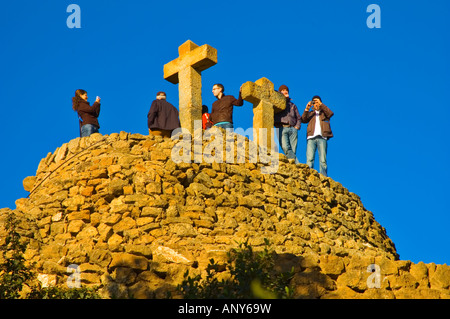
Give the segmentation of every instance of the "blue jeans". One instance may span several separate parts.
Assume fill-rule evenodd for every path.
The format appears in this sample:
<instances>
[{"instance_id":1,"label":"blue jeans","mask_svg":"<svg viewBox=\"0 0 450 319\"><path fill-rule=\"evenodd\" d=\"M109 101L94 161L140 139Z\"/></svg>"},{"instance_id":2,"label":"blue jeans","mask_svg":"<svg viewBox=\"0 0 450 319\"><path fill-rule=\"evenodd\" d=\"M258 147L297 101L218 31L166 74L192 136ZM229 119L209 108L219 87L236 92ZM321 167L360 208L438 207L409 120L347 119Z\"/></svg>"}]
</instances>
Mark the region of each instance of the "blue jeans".
<instances>
[{"instance_id":1,"label":"blue jeans","mask_svg":"<svg viewBox=\"0 0 450 319\"><path fill-rule=\"evenodd\" d=\"M220 127L226 129L233 129L233 123L229 122L221 122L214 125L215 126Z\"/></svg>"},{"instance_id":2,"label":"blue jeans","mask_svg":"<svg viewBox=\"0 0 450 319\"><path fill-rule=\"evenodd\" d=\"M314 167L315 156L316 150L318 150L320 166L320 173L325 176L327 176L327 140L321 137L322 136L318 136L307 140L307 147L306 156L307 164L310 168Z\"/></svg>"},{"instance_id":3,"label":"blue jeans","mask_svg":"<svg viewBox=\"0 0 450 319\"><path fill-rule=\"evenodd\" d=\"M90 124L86 124L81 127L81 137L87 137L94 133L98 133L99 130L98 129L95 125Z\"/></svg>"},{"instance_id":4,"label":"blue jeans","mask_svg":"<svg viewBox=\"0 0 450 319\"><path fill-rule=\"evenodd\" d=\"M291 126L292 127L282 127L277 129L278 136L279 140L279 143L284 153L288 159L295 159L297 164L298 162L296 156L298 133L296 128Z\"/></svg>"}]
</instances>

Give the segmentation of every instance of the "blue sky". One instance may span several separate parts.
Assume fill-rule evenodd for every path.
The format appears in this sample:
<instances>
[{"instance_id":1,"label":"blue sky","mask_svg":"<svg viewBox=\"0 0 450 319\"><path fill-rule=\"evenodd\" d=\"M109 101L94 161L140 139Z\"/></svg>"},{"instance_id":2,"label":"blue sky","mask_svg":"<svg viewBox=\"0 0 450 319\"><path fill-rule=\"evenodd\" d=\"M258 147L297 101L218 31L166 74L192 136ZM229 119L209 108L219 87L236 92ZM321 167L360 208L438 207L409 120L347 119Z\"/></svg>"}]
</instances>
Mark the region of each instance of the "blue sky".
<instances>
[{"instance_id":1,"label":"blue sky","mask_svg":"<svg viewBox=\"0 0 450 319\"><path fill-rule=\"evenodd\" d=\"M293 101L302 110L313 95L318 94L335 115L331 122L335 137L329 141L328 154L329 176L360 196L365 206L386 229L403 260L407 260L450 264L450 215L448 190L450 153L446 135L448 129L450 73L449 56L450 4L449 0L413 1L352 0L290 1L158 1L72 0L18 1L4 3L0 12L0 66L0 86L2 117L0 129L2 148L0 180L1 190L0 207L15 208L14 200L27 196L22 185L23 178L35 174L40 160L61 145L79 136L77 117L70 105L75 89L87 89L91 104L97 95L102 96L101 133L106 134L123 131L147 134L146 115L157 91L166 91L170 102L178 106L178 86L163 80L163 65L178 56L178 46L189 39L199 45L209 44L218 50L218 64L202 73L203 103L209 106L215 101L210 89L215 82L224 83L227 93L237 96L241 83L267 77L277 86L288 84ZM234 126L246 129L252 126L252 105L246 101L243 107L234 109ZM68 29L66 8L73 3L79 5L81 12L81 28ZM378 4L381 10L381 28L368 28L366 21L371 13L366 12L369 4ZM306 147L306 124L299 131L297 157L304 164Z\"/></svg>"}]
</instances>

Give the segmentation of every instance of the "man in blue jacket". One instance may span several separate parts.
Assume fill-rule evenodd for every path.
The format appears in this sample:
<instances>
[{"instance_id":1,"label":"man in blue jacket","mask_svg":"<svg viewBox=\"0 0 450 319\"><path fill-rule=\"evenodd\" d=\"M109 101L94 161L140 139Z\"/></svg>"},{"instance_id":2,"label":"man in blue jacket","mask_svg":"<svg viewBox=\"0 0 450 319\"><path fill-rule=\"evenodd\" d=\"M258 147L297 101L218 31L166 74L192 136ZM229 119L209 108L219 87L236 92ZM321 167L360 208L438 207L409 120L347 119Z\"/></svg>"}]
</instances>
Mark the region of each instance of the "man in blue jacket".
<instances>
[{"instance_id":1,"label":"man in blue jacket","mask_svg":"<svg viewBox=\"0 0 450 319\"><path fill-rule=\"evenodd\" d=\"M296 105L292 101L289 95L289 88L285 85L281 85L278 91L283 94L286 98L286 106L285 110L274 114L274 125L277 130L279 139L279 143L284 153L288 159L294 159L297 164L298 162L296 155L298 136L298 130L300 130L301 124L301 116Z\"/></svg>"}]
</instances>

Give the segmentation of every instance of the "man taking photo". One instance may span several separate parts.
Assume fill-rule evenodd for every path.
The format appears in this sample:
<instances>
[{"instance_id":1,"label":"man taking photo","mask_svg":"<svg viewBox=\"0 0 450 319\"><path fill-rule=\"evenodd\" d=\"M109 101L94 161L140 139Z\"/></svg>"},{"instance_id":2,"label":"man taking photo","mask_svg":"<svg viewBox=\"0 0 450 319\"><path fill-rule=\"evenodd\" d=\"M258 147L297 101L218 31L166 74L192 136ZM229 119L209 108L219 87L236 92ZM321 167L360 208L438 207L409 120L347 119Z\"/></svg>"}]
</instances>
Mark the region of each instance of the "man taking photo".
<instances>
[{"instance_id":1,"label":"man taking photo","mask_svg":"<svg viewBox=\"0 0 450 319\"><path fill-rule=\"evenodd\" d=\"M315 156L316 150L318 150L320 166L320 173L325 176L327 176L327 140L333 137L333 135L330 124L330 119L334 114L327 106L323 104L320 96L316 95L312 99L307 105L302 115L302 123L308 123L307 130L307 140L306 163L310 168L314 167Z\"/></svg>"}]
</instances>

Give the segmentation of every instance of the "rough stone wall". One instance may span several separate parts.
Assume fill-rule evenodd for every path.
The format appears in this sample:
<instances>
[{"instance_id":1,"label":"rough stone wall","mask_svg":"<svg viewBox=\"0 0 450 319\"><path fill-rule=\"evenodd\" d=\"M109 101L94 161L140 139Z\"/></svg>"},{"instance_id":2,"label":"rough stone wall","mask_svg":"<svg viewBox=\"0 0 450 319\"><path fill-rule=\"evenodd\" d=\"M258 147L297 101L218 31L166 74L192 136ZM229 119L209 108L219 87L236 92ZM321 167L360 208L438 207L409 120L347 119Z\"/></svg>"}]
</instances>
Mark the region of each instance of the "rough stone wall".
<instances>
[{"instance_id":1,"label":"rough stone wall","mask_svg":"<svg viewBox=\"0 0 450 319\"><path fill-rule=\"evenodd\" d=\"M68 265L78 265L82 286L100 285L103 297L165 298L167 291L174 292L188 268L192 274L203 273L210 258L223 263L228 250L247 240L256 250L263 247L266 237L277 254L277 269L296 271L292 280L296 298L450 298L450 266L427 264L399 260L393 243L371 212L365 209L358 196L330 178L326 178L302 164L294 164L281 155L277 174L261 174L261 163L226 164L222 163L175 163L172 159L172 148L177 142L166 138L121 132L105 136L95 134L87 138L77 138L60 147L41 161L35 175L24 179L24 188L31 193L28 198L17 199L14 212L21 221L20 228L29 243L25 258L34 264L41 280L51 285L65 285L69 277ZM4 240L3 221L10 208L0 209L0 241ZM372 273L370 267L376 267L376 272Z\"/></svg>"}]
</instances>

